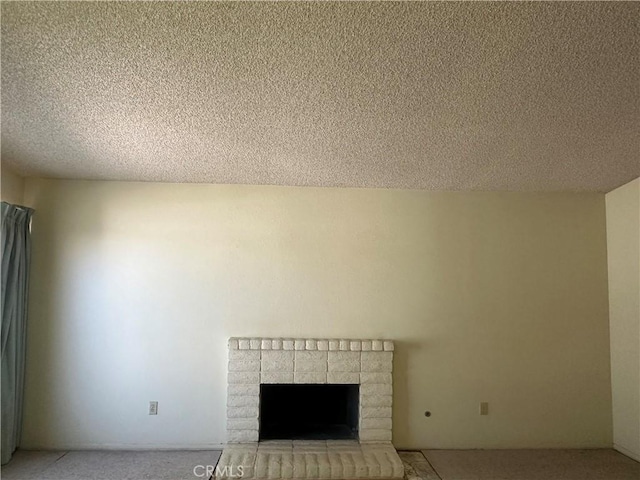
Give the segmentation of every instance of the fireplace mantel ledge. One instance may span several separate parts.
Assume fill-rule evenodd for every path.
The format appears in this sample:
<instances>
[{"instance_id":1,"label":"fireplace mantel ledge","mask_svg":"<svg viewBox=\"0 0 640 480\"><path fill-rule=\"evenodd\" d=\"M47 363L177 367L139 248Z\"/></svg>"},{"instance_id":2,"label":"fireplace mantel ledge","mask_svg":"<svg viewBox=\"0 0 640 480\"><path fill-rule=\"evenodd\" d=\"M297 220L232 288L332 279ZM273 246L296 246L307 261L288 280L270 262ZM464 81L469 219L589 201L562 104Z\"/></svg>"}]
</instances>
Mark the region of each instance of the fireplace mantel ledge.
<instances>
[{"instance_id":1,"label":"fireplace mantel ledge","mask_svg":"<svg viewBox=\"0 0 640 480\"><path fill-rule=\"evenodd\" d=\"M307 351L394 351L394 341L381 339L333 339L303 338L257 338L233 337L229 339L228 350L284 350Z\"/></svg>"}]
</instances>

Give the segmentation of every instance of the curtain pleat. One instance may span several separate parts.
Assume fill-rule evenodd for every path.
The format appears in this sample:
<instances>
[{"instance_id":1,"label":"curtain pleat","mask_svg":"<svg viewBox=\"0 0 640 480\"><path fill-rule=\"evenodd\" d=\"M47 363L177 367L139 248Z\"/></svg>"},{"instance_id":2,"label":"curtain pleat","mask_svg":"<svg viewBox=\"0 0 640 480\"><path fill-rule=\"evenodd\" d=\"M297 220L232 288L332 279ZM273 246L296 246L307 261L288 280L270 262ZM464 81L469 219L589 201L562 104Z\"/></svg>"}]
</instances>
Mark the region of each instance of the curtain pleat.
<instances>
[{"instance_id":1,"label":"curtain pleat","mask_svg":"<svg viewBox=\"0 0 640 480\"><path fill-rule=\"evenodd\" d=\"M10 460L12 454L19 445L22 427L22 416L26 345L26 333L30 253L30 223L33 212L31 209L2 202L2 273L1 294L2 302L1 337L1 461L3 465Z\"/></svg>"}]
</instances>

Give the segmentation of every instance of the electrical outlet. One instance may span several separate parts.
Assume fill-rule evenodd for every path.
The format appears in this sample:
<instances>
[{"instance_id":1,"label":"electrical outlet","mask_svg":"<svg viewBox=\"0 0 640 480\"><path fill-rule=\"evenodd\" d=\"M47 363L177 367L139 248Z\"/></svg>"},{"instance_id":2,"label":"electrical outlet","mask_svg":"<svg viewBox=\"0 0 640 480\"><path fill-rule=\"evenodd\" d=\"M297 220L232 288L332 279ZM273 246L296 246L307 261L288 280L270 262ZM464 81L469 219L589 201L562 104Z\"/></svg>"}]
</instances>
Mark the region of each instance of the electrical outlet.
<instances>
[{"instance_id":1,"label":"electrical outlet","mask_svg":"<svg viewBox=\"0 0 640 480\"><path fill-rule=\"evenodd\" d=\"M489 411L489 409L488 402L481 402L480 405L480 415L488 415Z\"/></svg>"},{"instance_id":2,"label":"electrical outlet","mask_svg":"<svg viewBox=\"0 0 640 480\"><path fill-rule=\"evenodd\" d=\"M158 413L158 402L156 401L150 401L149 404L149 415L157 415Z\"/></svg>"}]
</instances>

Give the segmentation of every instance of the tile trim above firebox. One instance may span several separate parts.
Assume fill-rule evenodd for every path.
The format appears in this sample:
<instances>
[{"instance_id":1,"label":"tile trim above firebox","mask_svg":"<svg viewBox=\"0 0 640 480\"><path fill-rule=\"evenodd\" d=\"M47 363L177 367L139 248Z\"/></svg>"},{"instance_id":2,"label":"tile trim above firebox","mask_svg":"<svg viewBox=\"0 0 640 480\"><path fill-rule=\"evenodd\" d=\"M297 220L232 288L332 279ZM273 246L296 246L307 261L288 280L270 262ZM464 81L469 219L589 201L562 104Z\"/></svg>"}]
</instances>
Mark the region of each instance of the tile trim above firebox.
<instances>
[{"instance_id":1,"label":"tile trim above firebox","mask_svg":"<svg viewBox=\"0 0 640 480\"><path fill-rule=\"evenodd\" d=\"M229 350L306 350L313 351L317 350L322 351L394 351L394 341L386 340L361 340L339 339L311 339L289 338L239 338L233 337L229 339Z\"/></svg>"},{"instance_id":2,"label":"tile trim above firebox","mask_svg":"<svg viewBox=\"0 0 640 480\"><path fill-rule=\"evenodd\" d=\"M359 410L359 439L361 443L390 442L392 435L392 398L393 392L392 373L394 343L388 340L312 339L288 338L233 338L229 340L227 416L227 443L257 442L259 437L259 417L260 383L360 384Z\"/></svg>"}]
</instances>

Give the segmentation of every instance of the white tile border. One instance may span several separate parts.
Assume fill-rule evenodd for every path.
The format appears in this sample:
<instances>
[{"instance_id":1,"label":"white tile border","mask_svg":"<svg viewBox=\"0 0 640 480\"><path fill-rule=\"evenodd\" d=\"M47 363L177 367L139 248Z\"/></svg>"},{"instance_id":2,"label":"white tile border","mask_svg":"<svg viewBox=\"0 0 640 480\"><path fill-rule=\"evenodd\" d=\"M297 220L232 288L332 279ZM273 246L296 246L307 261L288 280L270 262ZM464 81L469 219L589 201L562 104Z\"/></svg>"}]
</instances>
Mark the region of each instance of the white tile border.
<instances>
[{"instance_id":1,"label":"white tile border","mask_svg":"<svg viewBox=\"0 0 640 480\"><path fill-rule=\"evenodd\" d=\"M277 338L257 338L231 337L228 342L229 350L331 350L354 351L394 351L394 342L390 340L332 339Z\"/></svg>"},{"instance_id":2,"label":"white tile border","mask_svg":"<svg viewBox=\"0 0 640 480\"><path fill-rule=\"evenodd\" d=\"M394 343L390 340L280 338L234 338L229 339L228 391L227 412L227 438L229 443L253 442L258 440L259 410L259 383L301 383L335 384L352 383L361 385L359 403L359 431L360 443L390 442L392 429L392 370Z\"/></svg>"}]
</instances>

